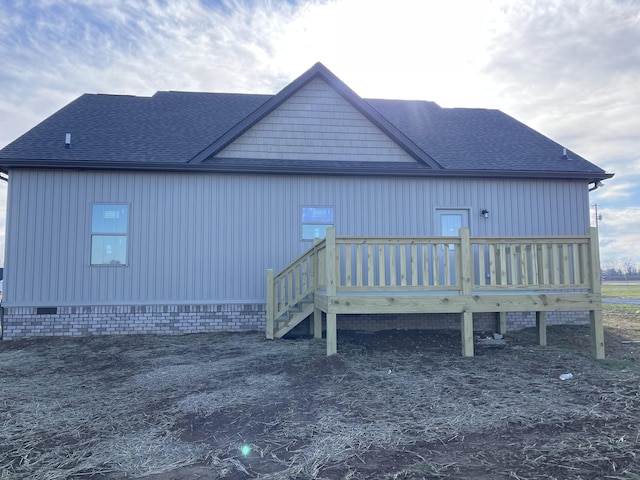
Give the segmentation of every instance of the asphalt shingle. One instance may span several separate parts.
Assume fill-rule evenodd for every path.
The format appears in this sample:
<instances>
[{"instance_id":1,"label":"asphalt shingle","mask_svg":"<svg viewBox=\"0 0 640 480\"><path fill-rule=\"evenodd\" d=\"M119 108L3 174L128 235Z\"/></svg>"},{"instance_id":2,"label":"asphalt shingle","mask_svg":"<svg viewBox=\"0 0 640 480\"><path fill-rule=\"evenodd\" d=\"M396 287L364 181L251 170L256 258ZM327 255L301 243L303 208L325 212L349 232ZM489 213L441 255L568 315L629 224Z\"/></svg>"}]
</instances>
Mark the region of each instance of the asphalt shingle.
<instances>
[{"instance_id":1,"label":"asphalt shingle","mask_svg":"<svg viewBox=\"0 0 640 480\"><path fill-rule=\"evenodd\" d=\"M601 169L575 153L567 149L567 158L563 158L563 146L498 110L455 108L442 108L432 102L385 100L366 100L370 104L446 169L471 170L515 171L601 172Z\"/></svg>"},{"instance_id":2,"label":"asphalt shingle","mask_svg":"<svg viewBox=\"0 0 640 480\"><path fill-rule=\"evenodd\" d=\"M151 97L85 94L51 116L0 151L0 165L9 165L14 161L45 161L53 166L58 162L135 164L143 168L145 164L184 165L272 97L265 95L177 92L158 92ZM599 175L605 172L570 150L566 159L562 157L562 146L498 110L443 108L432 102L374 99L365 101L444 169L501 172L525 171L556 172L572 172ZM64 149L65 133L71 133L71 148Z\"/></svg>"},{"instance_id":3,"label":"asphalt shingle","mask_svg":"<svg viewBox=\"0 0 640 480\"><path fill-rule=\"evenodd\" d=\"M216 94L176 92L158 92L152 97L84 94L0 151L0 159L24 159L85 162L168 163L182 164L186 162L269 98L267 95ZM65 133L71 133L71 148L64 149Z\"/></svg>"}]
</instances>

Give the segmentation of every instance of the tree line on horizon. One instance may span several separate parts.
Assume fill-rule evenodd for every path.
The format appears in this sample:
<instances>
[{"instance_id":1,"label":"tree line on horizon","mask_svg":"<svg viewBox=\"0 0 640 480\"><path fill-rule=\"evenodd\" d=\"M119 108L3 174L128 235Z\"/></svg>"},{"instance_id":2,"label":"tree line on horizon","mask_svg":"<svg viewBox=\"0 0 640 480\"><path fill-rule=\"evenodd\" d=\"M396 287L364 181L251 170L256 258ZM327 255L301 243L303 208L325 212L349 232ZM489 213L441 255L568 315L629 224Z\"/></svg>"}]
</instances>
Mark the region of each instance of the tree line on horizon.
<instances>
[{"instance_id":1,"label":"tree line on horizon","mask_svg":"<svg viewBox=\"0 0 640 480\"><path fill-rule=\"evenodd\" d=\"M640 280L640 265L627 258L617 260L601 262L601 277L605 280Z\"/></svg>"}]
</instances>

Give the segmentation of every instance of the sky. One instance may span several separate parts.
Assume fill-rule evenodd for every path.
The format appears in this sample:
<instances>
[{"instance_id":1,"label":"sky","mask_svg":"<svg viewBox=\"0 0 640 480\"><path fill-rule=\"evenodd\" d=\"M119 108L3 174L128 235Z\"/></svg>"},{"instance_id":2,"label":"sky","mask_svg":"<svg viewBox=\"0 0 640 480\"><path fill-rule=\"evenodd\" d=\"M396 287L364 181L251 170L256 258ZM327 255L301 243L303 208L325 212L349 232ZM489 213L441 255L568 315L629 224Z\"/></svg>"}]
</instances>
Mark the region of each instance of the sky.
<instances>
[{"instance_id":1,"label":"sky","mask_svg":"<svg viewBox=\"0 0 640 480\"><path fill-rule=\"evenodd\" d=\"M160 90L275 94L319 60L363 98L430 100L444 107L498 108L616 175L591 193L592 221L595 225L595 204L602 219L598 222L602 262L604 266L640 263L640 1L629 0L200 0L0 0L0 149L83 93L104 93L149 96ZM0 251L4 250L6 182L0 182Z\"/></svg>"}]
</instances>

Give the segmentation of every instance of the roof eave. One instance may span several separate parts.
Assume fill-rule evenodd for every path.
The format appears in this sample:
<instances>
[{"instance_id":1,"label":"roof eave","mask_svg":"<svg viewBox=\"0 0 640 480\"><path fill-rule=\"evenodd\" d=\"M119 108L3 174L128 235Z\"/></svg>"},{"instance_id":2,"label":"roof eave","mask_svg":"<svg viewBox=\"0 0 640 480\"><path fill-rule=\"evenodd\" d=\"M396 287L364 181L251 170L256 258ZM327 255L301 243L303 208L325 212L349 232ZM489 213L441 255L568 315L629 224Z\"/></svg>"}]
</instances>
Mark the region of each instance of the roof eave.
<instances>
[{"instance_id":1,"label":"roof eave","mask_svg":"<svg viewBox=\"0 0 640 480\"><path fill-rule=\"evenodd\" d=\"M408 168L400 163L391 170L387 165L383 168L371 163L355 166L342 166L338 167L319 164L302 165L298 164L273 166L265 164L249 165L238 159L238 164L228 163L223 164L207 163L171 163L165 162L137 164L125 162L110 162L22 159L0 160L0 171L6 173L11 169L46 169L144 171L225 173L296 175L353 176L432 177L469 178L489 178L586 180L590 183L602 181L613 177L614 173L600 172L544 171L517 171L432 169L428 168Z\"/></svg>"}]
</instances>

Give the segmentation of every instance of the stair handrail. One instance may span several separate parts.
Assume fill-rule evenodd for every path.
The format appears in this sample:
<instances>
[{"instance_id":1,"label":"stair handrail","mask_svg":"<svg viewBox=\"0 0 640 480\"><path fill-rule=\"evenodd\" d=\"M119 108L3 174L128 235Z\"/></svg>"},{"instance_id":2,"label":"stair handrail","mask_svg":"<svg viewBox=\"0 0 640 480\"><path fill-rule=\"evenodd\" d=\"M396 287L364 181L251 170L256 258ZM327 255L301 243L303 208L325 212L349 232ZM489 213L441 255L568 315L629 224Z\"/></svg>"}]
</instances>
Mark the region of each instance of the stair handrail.
<instances>
[{"instance_id":1,"label":"stair handrail","mask_svg":"<svg viewBox=\"0 0 640 480\"><path fill-rule=\"evenodd\" d=\"M314 241L314 245L286 266L276 276L271 268L267 270L267 294L266 317L266 334L268 339L273 339L275 320L297 306L299 302L314 292L318 284L318 268L317 261L320 251L327 247L325 239Z\"/></svg>"}]
</instances>

